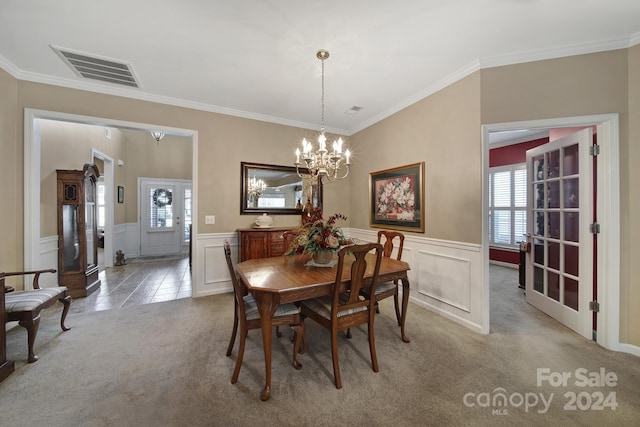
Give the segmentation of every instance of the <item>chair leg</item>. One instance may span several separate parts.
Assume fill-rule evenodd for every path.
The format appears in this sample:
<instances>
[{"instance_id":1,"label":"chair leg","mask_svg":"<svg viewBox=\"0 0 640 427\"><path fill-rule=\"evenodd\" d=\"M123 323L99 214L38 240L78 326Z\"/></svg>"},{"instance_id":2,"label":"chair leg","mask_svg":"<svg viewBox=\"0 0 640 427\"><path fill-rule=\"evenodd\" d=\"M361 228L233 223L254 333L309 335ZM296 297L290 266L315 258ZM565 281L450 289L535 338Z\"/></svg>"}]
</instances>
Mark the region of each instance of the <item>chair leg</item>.
<instances>
[{"instance_id":1,"label":"chair leg","mask_svg":"<svg viewBox=\"0 0 640 427\"><path fill-rule=\"evenodd\" d=\"M294 368L298 370L302 368L301 363L297 361L297 356L300 351L301 340L303 341L305 333L304 327L304 323L302 322L297 325L290 325L294 331L293 359L293 364Z\"/></svg>"},{"instance_id":2,"label":"chair leg","mask_svg":"<svg viewBox=\"0 0 640 427\"><path fill-rule=\"evenodd\" d=\"M34 345L39 325L40 317L39 312L35 317L31 317L28 319L19 321L19 325L23 327L27 330L28 340L28 363L32 363L38 361L38 356L34 354Z\"/></svg>"},{"instance_id":3,"label":"chair leg","mask_svg":"<svg viewBox=\"0 0 640 427\"><path fill-rule=\"evenodd\" d=\"M63 305L63 312L62 312L60 325L62 330L65 331L69 330L71 328L66 327L65 324L65 320L67 315L70 308L70 304L72 299L71 296L68 295L63 298L59 300Z\"/></svg>"},{"instance_id":4,"label":"chair leg","mask_svg":"<svg viewBox=\"0 0 640 427\"><path fill-rule=\"evenodd\" d=\"M333 367L334 373L335 385L337 389L341 389L342 387L340 372L339 367L338 350L337 331L333 330L331 334L331 343L332 357Z\"/></svg>"},{"instance_id":5,"label":"chair leg","mask_svg":"<svg viewBox=\"0 0 640 427\"><path fill-rule=\"evenodd\" d=\"M279 329L279 326L276 326L276 335L278 338L282 337L282 334Z\"/></svg>"},{"instance_id":6,"label":"chair leg","mask_svg":"<svg viewBox=\"0 0 640 427\"><path fill-rule=\"evenodd\" d=\"M376 313L380 314L378 313L380 313L379 308L378 302L375 303L375 307Z\"/></svg>"},{"instance_id":7,"label":"chair leg","mask_svg":"<svg viewBox=\"0 0 640 427\"><path fill-rule=\"evenodd\" d=\"M235 384L237 381L242 363L245 345L247 334L248 331L241 324L240 338L238 354L234 370L231 381L232 384Z\"/></svg>"},{"instance_id":8,"label":"chair leg","mask_svg":"<svg viewBox=\"0 0 640 427\"><path fill-rule=\"evenodd\" d=\"M352 335L349 327L346 332L346 338L351 339L352 337Z\"/></svg>"},{"instance_id":9,"label":"chair leg","mask_svg":"<svg viewBox=\"0 0 640 427\"><path fill-rule=\"evenodd\" d=\"M370 321L368 325L369 344L372 363L372 368L374 372L379 372L379 368L377 358L375 347L375 342L373 322L373 317L372 315Z\"/></svg>"},{"instance_id":10,"label":"chair leg","mask_svg":"<svg viewBox=\"0 0 640 427\"><path fill-rule=\"evenodd\" d=\"M401 317L398 299L398 293L397 282L396 285L396 290L394 296L394 300L396 315L398 326L401 326Z\"/></svg>"},{"instance_id":11,"label":"chair leg","mask_svg":"<svg viewBox=\"0 0 640 427\"><path fill-rule=\"evenodd\" d=\"M237 332L238 323L237 308L237 306L234 311L234 321L232 333L226 355L228 357L232 354L232 350L234 345Z\"/></svg>"}]
</instances>

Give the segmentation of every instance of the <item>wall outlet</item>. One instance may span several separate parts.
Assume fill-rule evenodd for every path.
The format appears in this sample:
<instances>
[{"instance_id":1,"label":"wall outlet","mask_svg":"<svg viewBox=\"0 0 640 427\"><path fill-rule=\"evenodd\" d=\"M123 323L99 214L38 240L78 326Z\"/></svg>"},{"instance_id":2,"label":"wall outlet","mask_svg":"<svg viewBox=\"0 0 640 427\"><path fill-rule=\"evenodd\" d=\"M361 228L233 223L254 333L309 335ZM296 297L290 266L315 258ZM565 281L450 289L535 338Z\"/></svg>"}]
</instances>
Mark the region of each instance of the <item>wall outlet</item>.
<instances>
[{"instance_id":1,"label":"wall outlet","mask_svg":"<svg viewBox=\"0 0 640 427\"><path fill-rule=\"evenodd\" d=\"M205 218L205 224L210 225L216 224L215 223L215 216L213 215L206 215Z\"/></svg>"}]
</instances>

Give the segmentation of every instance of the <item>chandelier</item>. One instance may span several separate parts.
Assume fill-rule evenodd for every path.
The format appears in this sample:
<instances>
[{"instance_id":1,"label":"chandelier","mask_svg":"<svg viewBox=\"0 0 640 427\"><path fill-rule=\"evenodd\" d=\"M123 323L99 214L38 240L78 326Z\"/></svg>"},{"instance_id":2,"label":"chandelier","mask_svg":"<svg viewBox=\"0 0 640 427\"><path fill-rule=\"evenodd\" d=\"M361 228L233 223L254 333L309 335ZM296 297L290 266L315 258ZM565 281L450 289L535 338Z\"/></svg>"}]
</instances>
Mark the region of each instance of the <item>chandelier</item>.
<instances>
[{"instance_id":1,"label":"chandelier","mask_svg":"<svg viewBox=\"0 0 640 427\"><path fill-rule=\"evenodd\" d=\"M151 131L150 133L155 140L158 146L161 139L164 138L165 134L163 132L157 131Z\"/></svg>"},{"instance_id":2,"label":"chandelier","mask_svg":"<svg viewBox=\"0 0 640 427\"><path fill-rule=\"evenodd\" d=\"M321 128L318 137L318 147L314 152L312 144L305 139L302 140L302 152L299 147L296 150L296 160L294 164L298 175L303 177L299 170L300 167L306 168L311 177L318 177L319 181L325 177L331 181L345 178L349 172L351 152L347 149L343 152L343 142L341 138L333 142L332 150L327 150L327 139L325 135L325 122L324 117L325 111L324 94L325 96L324 81L324 61L329 58L329 51L323 49L316 52L316 57L321 60L322 66L322 87L321 110ZM342 171L343 166L345 166L344 174L341 177Z\"/></svg>"},{"instance_id":3,"label":"chandelier","mask_svg":"<svg viewBox=\"0 0 640 427\"><path fill-rule=\"evenodd\" d=\"M248 179L248 194L251 195L260 196L262 191L264 191L267 187L266 183L261 179L259 179L255 177Z\"/></svg>"}]
</instances>

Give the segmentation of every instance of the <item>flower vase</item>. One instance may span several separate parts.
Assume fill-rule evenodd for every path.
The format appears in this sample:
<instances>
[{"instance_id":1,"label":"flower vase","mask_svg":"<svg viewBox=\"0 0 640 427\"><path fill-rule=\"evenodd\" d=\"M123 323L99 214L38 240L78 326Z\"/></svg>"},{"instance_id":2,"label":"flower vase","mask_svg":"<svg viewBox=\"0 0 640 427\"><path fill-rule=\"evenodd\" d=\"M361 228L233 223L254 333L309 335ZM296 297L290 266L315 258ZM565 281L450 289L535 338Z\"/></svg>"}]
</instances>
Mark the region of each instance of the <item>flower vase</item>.
<instances>
[{"instance_id":1,"label":"flower vase","mask_svg":"<svg viewBox=\"0 0 640 427\"><path fill-rule=\"evenodd\" d=\"M324 250L314 253L312 258L315 263L318 264L327 264L332 260L333 256L332 252L327 250Z\"/></svg>"}]
</instances>

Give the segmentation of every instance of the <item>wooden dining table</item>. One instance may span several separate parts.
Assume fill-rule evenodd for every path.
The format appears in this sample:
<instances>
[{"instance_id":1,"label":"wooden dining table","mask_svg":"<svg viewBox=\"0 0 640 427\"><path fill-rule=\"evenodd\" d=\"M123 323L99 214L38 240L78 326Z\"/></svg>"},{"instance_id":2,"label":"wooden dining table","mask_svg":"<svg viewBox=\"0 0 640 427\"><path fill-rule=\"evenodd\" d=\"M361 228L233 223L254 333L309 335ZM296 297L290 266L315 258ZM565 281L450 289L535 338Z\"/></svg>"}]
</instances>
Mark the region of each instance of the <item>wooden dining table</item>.
<instances>
[{"instance_id":1,"label":"wooden dining table","mask_svg":"<svg viewBox=\"0 0 640 427\"><path fill-rule=\"evenodd\" d=\"M282 256L249 260L238 263L236 269L239 277L256 300L261 318L261 325L265 364L265 385L261 393L261 401L269 400L271 388L272 330L273 315L280 303L295 302L330 294L336 278L337 266L309 266L310 256L302 256ZM410 268L408 263L383 256L377 282L397 280L402 282L401 339L407 343L411 341L405 334L405 324L410 288L407 272ZM344 268L342 282L346 288L350 278L350 268ZM367 267L365 278L372 276L374 264L373 255L369 254L372 258ZM344 263L353 262L353 257L347 256Z\"/></svg>"}]
</instances>

